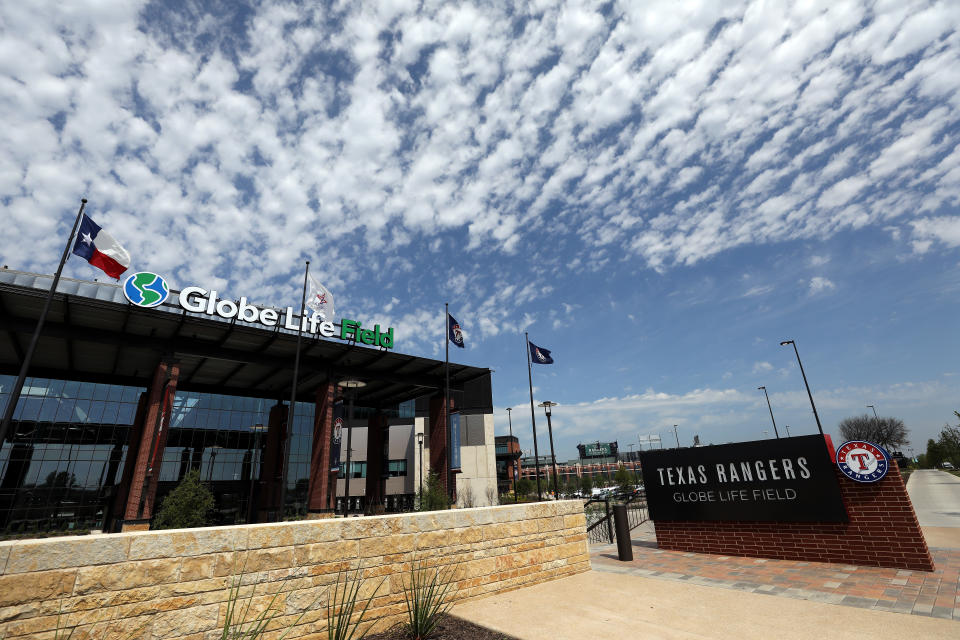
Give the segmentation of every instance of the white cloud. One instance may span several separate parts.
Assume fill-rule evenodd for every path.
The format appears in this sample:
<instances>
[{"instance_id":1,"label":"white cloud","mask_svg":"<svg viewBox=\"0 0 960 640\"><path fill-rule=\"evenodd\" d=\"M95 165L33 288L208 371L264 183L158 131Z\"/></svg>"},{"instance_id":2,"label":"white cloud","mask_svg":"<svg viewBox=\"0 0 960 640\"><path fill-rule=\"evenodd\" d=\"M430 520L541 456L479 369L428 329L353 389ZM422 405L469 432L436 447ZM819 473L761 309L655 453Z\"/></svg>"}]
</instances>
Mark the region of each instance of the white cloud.
<instances>
[{"instance_id":1,"label":"white cloud","mask_svg":"<svg viewBox=\"0 0 960 640\"><path fill-rule=\"evenodd\" d=\"M143 3L38 1L0 6L0 201L20 236L3 257L12 267L49 271L40 255L55 255L71 210L84 194L98 223L116 229L142 265L187 279L240 284L250 296L295 297L297 263L323 254L327 280L358 289L388 263L401 274L436 257L438 274L456 260L469 283L451 282L454 293L513 280L537 260L523 251L551 232L569 239L569 259L594 272L618 263L664 271L746 245L815 239L904 217L917 251L957 247L952 221L942 210L960 201L960 154L948 147L960 120L960 87L956 81L959 17L956 2L881 3L869 8L854 0L773 5L750 1L678 5L674 2L623 3L604 13L579 1L514 7L350 2L333 13L296 3L231 4L218 14L200 4L146 12ZM540 271L526 294L517 290L504 314L520 318L523 305L542 296L555 273ZM433 304L444 284L408 291L412 304ZM492 322L479 336L496 335L500 312L489 309ZM507 259L518 260L512 273L486 268Z\"/></svg>"},{"instance_id":2,"label":"white cloud","mask_svg":"<svg viewBox=\"0 0 960 640\"><path fill-rule=\"evenodd\" d=\"M836 285L830 280L824 277L816 276L809 281L809 294L814 295L835 289Z\"/></svg>"},{"instance_id":3,"label":"white cloud","mask_svg":"<svg viewBox=\"0 0 960 640\"><path fill-rule=\"evenodd\" d=\"M774 368L772 364L768 362L764 361L759 361L754 363L752 370L754 374L765 373L773 370Z\"/></svg>"},{"instance_id":4,"label":"white cloud","mask_svg":"<svg viewBox=\"0 0 960 640\"><path fill-rule=\"evenodd\" d=\"M924 253L929 249L934 240L951 247L960 247L960 216L942 216L931 218L924 218L911 222L913 233L913 246L918 253Z\"/></svg>"}]
</instances>

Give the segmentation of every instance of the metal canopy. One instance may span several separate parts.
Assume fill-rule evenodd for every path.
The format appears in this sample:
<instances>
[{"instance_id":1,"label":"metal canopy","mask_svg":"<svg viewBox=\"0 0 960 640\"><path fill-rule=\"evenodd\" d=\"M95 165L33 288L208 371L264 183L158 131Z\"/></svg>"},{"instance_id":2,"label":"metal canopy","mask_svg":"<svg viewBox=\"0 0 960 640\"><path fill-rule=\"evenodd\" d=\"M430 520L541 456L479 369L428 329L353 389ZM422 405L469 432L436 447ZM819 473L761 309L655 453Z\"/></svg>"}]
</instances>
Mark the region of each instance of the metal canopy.
<instances>
[{"instance_id":1,"label":"metal canopy","mask_svg":"<svg viewBox=\"0 0 960 640\"><path fill-rule=\"evenodd\" d=\"M188 313L168 300L177 299L173 290L164 306L145 310L125 302L117 285L63 279L55 296L28 375L147 386L159 359L169 355L180 363L179 389L278 399L289 397L297 335L290 331ZM304 334L301 340L301 360L297 399L313 402L315 390L332 379L360 378L368 384L357 392L357 402L369 406L390 406L444 389L444 362ZM50 277L5 270L0 271L0 373L16 374L25 347L39 315ZM489 369L450 363L450 390L457 391L490 375Z\"/></svg>"}]
</instances>

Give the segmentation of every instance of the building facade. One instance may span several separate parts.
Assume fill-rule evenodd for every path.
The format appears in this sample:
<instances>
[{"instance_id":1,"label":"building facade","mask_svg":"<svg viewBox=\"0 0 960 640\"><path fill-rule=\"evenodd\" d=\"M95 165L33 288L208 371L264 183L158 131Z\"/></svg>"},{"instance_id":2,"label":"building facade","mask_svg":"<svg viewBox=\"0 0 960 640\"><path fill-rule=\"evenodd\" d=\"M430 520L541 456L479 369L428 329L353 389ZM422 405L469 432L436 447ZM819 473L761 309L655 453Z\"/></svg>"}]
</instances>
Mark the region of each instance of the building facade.
<instances>
[{"instance_id":1,"label":"building facade","mask_svg":"<svg viewBox=\"0 0 960 640\"><path fill-rule=\"evenodd\" d=\"M290 517L327 516L346 506L347 450L350 441L350 504L353 512L373 513L413 508L419 477L434 470L459 503L487 504L496 491L490 370L450 363L450 406L444 407L444 362L393 352L394 335L355 328L351 336L340 340L351 320L331 325L330 336L304 331L298 344L295 316L271 326L262 322L284 310L222 298L201 289L212 301L207 309L184 303L183 291L173 290L163 303L147 308L130 302L121 285L61 279L9 429L0 446L0 535L85 529L113 531L148 527L163 499L189 471L196 470L217 498L212 524L272 521ZM0 269L0 412L5 408L52 277ZM455 450L459 451L460 473L446 473ZM447 421L460 427L448 447ZM299 370L294 391L293 369L299 343ZM295 398L292 420L288 420L291 395Z\"/></svg>"}]
</instances>

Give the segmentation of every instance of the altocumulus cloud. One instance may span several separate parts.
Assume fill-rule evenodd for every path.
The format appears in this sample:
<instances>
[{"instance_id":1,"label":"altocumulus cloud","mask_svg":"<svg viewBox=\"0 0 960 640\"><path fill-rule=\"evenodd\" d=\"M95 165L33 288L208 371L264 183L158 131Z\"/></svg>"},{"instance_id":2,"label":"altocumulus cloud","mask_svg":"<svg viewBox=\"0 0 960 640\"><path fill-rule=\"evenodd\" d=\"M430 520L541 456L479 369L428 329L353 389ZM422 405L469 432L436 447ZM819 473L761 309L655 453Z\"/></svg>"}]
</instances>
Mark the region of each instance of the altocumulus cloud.
<instances>
[{"instance_id":1,"label":"altocumulus cloud","mask_svg":"<svg viewBox=\"0 0 960 640\"><path fill-rule=\"evenodd\" d=\"M426 322L417 308L436 299L439 281L465 274L475 300L496 294L496 303L474 303L477 339L497 334L524 304L546 295L558 271L597 270L617 260L661 270L697 263L736 246L817 238L870 225L899 230L918 252L938 243L957 247L960 147L955 146L960 100L960 5L955 2L716 2L510 3L494 6L465 3L212 3L54 2L4 2L0 10L0 199L19 241L6 247L5 263L46 272L65 231L69 211L85 193L99 221L127 243L139 264L187 280L238 288L263 300L294 299L299 261L312 257L327 283L347 290L340 303L373 314L377 301L351 292L378 272L400 274L411 281L390 321L411 326ZM526 250L548 229L561 249L582 259L537 270L543 254ZM812 279L811 294L831 287L825 278ZM431 269L432 279L410 275L416 265Z\"/></svg>"}]
</instances>

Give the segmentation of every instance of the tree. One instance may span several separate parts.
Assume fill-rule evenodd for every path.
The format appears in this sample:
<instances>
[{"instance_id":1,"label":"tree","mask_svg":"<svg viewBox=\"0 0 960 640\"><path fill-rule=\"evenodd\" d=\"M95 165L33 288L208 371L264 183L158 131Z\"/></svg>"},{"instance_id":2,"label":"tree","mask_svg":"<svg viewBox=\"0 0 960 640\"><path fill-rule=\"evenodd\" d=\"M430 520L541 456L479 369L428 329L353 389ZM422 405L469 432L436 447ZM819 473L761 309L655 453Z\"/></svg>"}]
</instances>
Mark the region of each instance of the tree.
<instances>
[{"instance_id":1,"label":"tree","mask_svg":"<svg viewBox=\"0 0 960 640\"><path fill-rule=\"evenodd\" d=\"M628 494L633 492L633 477L627 470L624 465L620 464L615 474L614 478L617 484L617 492L621 494Z\"/></svg>"},{"instance_id":2,"label":"tree","mask_svg":"<svg viewBox=\"0 0 960 640\"><path fill-rule=\"evenodd\" d=\"M589 497L592 493L593 487L593 483L592 478L588 475L583 475L580 481L580 487L581 495L585 497Z\"/></svg>"},{"instance_id":3,"label":"tree","mask_svg":"<svg viewBox=\"0 0 960 640\"><path fill-rule=\"evenodd\" d=\"M519 496L527 496L533 493L535 489L534 481L529 478L521 478L516 481L516 491Z\"/></svg>"},{"instance_id":4,"label":"tree","mask_svg":"<svg viewBox=\"0 0 960 640\"><path fill-rule=\"evenodd\" d=\"M444 510L449 508L450 502L438 473L430 473L428 477L426 485L422 492L418 491L417 499L418 511Z\"/></svg>"},{"instance_id":5,"label":"tree","mask_svg":"<svg viewBox=\"0 0 960 640\"><path fill-rule=\"evenodd\" d=\"M210 525L209 516L214 507L215 501L212 492L200 481L200 470L191 470L183 478L179 485L164 498L156 515L153 526L157 529L170 529L200 527Z\"/></svg>"},{"instance_id":6,"label":"tree","mask_svg":"<svg viewBox=\"0 0 960 640\"><path fill-rule=\"evenodd\" d=\"M890 417L878 418L864 414L863 415L846 418L839 425L842 440L864 440L882 446L889 452L900 449L904 445L908 444L908 431L902 420Z\"/></svg>"},{"instance_id":7,"label":"tree","mask_svg":"<svg viewBox=\"0 0 960 640\"><path fill-rule=\"evenodd\" d=\"M927 445L925 460L927 468L936 468L940 466L947 457L946 451L940 442L929 438Z\"/></svg>"}]
</instances>

